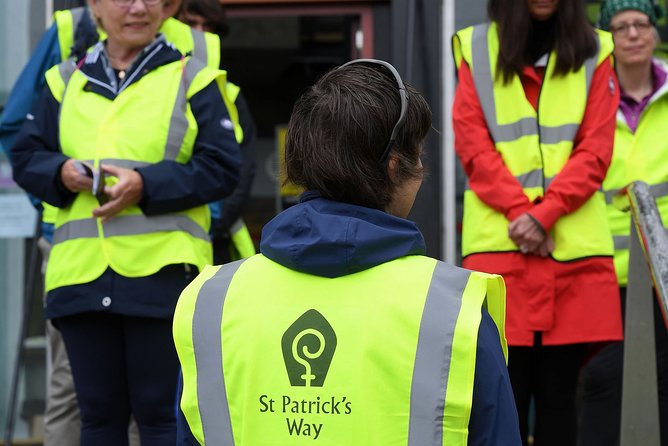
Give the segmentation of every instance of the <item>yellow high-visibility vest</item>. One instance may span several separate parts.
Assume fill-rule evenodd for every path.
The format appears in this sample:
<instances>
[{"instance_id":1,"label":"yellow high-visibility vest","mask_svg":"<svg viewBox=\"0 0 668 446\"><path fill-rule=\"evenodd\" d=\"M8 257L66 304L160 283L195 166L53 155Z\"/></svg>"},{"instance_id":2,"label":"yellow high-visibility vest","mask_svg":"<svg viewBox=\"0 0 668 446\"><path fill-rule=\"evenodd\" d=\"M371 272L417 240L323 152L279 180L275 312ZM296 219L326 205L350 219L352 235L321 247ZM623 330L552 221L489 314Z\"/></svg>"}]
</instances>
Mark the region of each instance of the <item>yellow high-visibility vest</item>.
<instances>
[{"instance_id":1,"label":"yellow high-visibility vest","mask_svg":"<svg viewBox=\"0 0 668 446\"><path fill-rule=\"evenodd\" d=\"M507 85L503 83L502 77L496 75L499 45L496 23L486 23L459 31L453 38L453 52L458 67L463 59L469 65L491 137L507 168L522 186L530 202L544 195L550 184L568 161L572 151L574 140L584 115L590 86L595 69L612 54L613 46L612 39L609 33L599 30L596 35L599 49L596 55L586 61L580 69L562 76L553 76L556 63L556 55L553 50L549 57L536 111L526 98L520 79L515 75ZM602 192L597 192L577 210L558 219L551 231L556 246L552 256L555 260L566 261L594 256L612 256L613 248L605 211L605 202ZM508 236L508 219L485 203L469 188L464 195L464 208L462 250L464 256L476 253L517 251L518 247Z\"/></svg>"},{"instance_id":2,"label":"yellow high-visibility vest","mask_svg":"<svg viewBox=\"0 0 668 446\"><path fill-rule=\"evenodd\" d=\"M72 59L50 69L46 74L47 83L53 95L60 103L59 136L63 155L87 161L97 166L101 163L128 168L135 168L166 160L186 163L190 159L197 134L197 124L188 104L190 98L212 82L216 82L224 95L225 72L208 68L195 58L184 58L151 71L119 93L113 101L85 89L88 79L77 69ZM201 269L212 262L212 251L208 233L210 224L209 208L205 205L179 212L154 216L145 216L137 205L131 206L103 225L91 212L100 205L91 192L78 193L73 203L57 212L51 258L46 271L46 290L93 281L109 267L125 277L141 277L155 273L168 264L190 263Z\"/></svg>"},{"instance_id":3,"label":"yellow high-visibility vest","mask_svg":"<svg viewBox=\"0 0 668 446\"><path fill-rule=\"evenodd\" d=\"M615 247L614 262L619 284L625 286L628 282L629 242L631 219L629 212L624 212L613 204L613 198L618 191L634 181L643 181L650 185L650 190L654 196L664 225L668 229L668 124L668 85L664 84L660 91L656 92L643 111L635 133L631 131L622 113L618 110L613 156L612 161L603 184L607 206L607 213ZM666 63L660 62L667 69Z\"/></svg>"},{"instance_id":4,"label":"yellow high-visibility vest","mask_svg":"<svg viewBox=\"0 0 668 446\"><path fill-rule=\"evenodd\" d=\"M214 34L197 30L173 18L169 18L161 24L160 32L164 34L166 39L175 45L182 54L191 53L192 57L199 59L213 69L218 69L220 64L220 39ZM56 24L60 52L62 61L67 60L71 55L72 48L75 42L76 29L84 18L84 14L89 14L89 9L82 7L64 10L54 11L54 20ZM231 119L234 124L236 137L239 144L243 139L243 130L238 120L238 114L234 102L239 93L239 87L231 83L226 84L227 94L225 99ZM42 218L45 223L55 223L56 208L43 201L43 213ZM105 32L98 27L97 31L101 39L105 38Z\"/></svg>"},{"instance_id":5,"label":"yellow high-visibility vest","mask_svg":"<svg viewBox=\"0 0 668 446\"><path fill-rule=\"evenodd\" d=\"M403 257L357 273L335 278L320 277L291 270L260 255L218 267L207 267L183 292L177 304L173 326L176 349L182 366L184 385L181 406L191 430L200 444L236 446L263 445L386 446L434 444L466 446L474 385L478 332L481 320L481 307L486 307L499 329L502 349L506 355L505 328L505 288L502 277L468 271L422 256Z\"/></svg>"}]
</instances>

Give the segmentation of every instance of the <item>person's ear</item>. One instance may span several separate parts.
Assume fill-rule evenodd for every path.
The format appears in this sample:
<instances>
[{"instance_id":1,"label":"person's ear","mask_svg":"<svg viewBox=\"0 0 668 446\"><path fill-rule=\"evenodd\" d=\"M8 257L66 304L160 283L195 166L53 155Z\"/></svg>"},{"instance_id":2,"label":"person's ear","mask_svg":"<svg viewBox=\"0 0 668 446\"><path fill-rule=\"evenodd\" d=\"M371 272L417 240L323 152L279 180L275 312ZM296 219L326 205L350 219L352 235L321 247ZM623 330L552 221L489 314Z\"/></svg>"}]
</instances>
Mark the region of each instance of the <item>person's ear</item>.
<instances>
[{"instance_id":1,"label":"person's ear","mask_svg":"<svg viewBox=\"0 0 668 446\"><path fill-rule=\"evenodd\" d=\"M99 17L100 15L98 9L99 5L99 1L97 0L87 0L87 4L90 12L93 19L93 21L99 25L99 21L100 21Z\"/></svg>"},{"instance_id":2,"label":"person's ear","mask_svg":"<svg viewBox=\"0 0 668 446\"><path fill-rule=\"evenodd\" d=\"M394 155L390 154L388 161L388 174L393 183L397 176L399 167L399 163L398 158Z\"/></svg>"}]
</instances>

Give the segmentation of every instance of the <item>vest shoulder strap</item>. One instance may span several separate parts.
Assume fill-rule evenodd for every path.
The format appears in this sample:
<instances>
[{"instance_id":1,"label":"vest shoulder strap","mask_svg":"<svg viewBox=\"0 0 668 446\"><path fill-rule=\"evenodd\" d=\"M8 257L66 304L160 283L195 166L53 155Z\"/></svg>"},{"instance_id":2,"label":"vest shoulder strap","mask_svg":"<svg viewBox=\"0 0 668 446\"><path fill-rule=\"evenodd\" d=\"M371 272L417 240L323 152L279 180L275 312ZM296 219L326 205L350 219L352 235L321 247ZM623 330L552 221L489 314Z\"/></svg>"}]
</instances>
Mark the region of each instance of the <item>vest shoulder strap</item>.
<instances>
[{"instance_id":1,"label":"vest shoulder strap","mask_svg":"<svg viewBox=\"0 0 668 446\"><path fill-rule=\"evenodd\" d=\"M456 67L458 69L463 59L470 65L471 61L471 44L474 26L470 26L463 29L454 34L452 38L452 45L453 57L455 61Z\"/></svg>"},{"instance_id":2,"label":"vest shoulder strap","mask_svg":"<svg viewBox=\"0 0 668 446\"><path fill-rule=\"evenodd\" d=\"M484 284L486 292L482 306L484 306L494 321L499 331L502 349L507 363L508 357L508 351L507 342L505 336L506 304L506 291L504 279L499 275L480 272L472 272L470 281L478 281Z\"/></svg>"},{"instance_id":3,"label":"vest shoulder strap","mask_svg":"<svg viewBox=\"0 0 668 446\"><path fill-rule=\"evenodd\" d=\"M198 92L214 81L216 82L235 129L235 137L238 144L243 140L243 131L240 126L238 113L234 101L238 95L240 89L236 85L228 86L226 70L212 69L200 60L193 57L189 57L186 63L184 76L184 80L187 90L187 98L190 98ZM234 96L234 100L229 96L230 91Z\"/></svg>"},{"instance_id":4,"label":"vest shoulder strap","mask_svg":"<svg viewBox=\"0 0 668 446\"><path fill-rule=\"evenodd\" d=\"M203 62L210 67L214 69L218 69L220 64L220 40L218 36L214 34L197 30L178 20L173 18L169 18L163 22L160 30L165 36L167 40L174 44L179 51L183 54L190 53L191 56Z\"/></svg>"},{"instance_id":5,"label":"vest shoulder strap","mask_svg":"<svg viewBox=\"0 0 668 446\"><path fill-rule=\"evenodd\" d=\"M57 27L57 31L60 51L62 60L66 60L70 56L71 50L74 44L75 36L75 31L85 12L85 8L81 7L72 9L55 11L53 17Z\"/></svg>"},{"instance_id":6,"label":"vest shoulder strap","mask_svg":"<svg viewBox=\"0 0 668 446\"><path fill-rule=\"evenodd\" d=\"M226 84L226 92L228 96L228 97L231 101L236 102L236 100L240 92L240 87L233 83L228 81Z\"/></svg>"},{"instance_id":7,"label":"vest shoulder strap","mask_svg":"<svg viewBox=\"0 0 668 446\"><path fill-rule=\"evenodd\" d=\"M614 48L614 44L611 33L596 28L596 31L599 43L599 49L597 62L597 66L599 65L611 55L612 55Z\"/></svg>"},{"instance_id":8,"label":"vest shoulder strap","mask_svg":"<svg viewBox=\"0 0 668 446\"><path fill-rule=\"evenodd\" d=\"M74 59L68 59L60 64L49 69L45 74L46 82L53 96L58 102L62 102L65 89L77 68L76 64Z\"/></svg>"},{"instance_id":9,"label":"vest shoulder strap","mask_svg":"<svg viewBox=\"0 0 668 446\"><path fill-rule=\"evenodd\" d=\"M218 69L220 65L220 38L216 35L208 32L204 32L191 27L190 26L190 31L192 38L193 45L192 52L192 56L203 62L208 66L215 69Z\"/></svg>"},{"instance_id":10,"label":"vest shoulder strap","mask_svg":"<svg viewBox=\"0 0 668 446\"><path fill-rule=\"evenodd\" d=\"M187 87L187 97L190 98L215 80L222 86L221 92L227 91L225 86L227 75L226 71L211 68L199 59L192 57L187 57L185 62L184 77L184 81Z\"/></svg>"}]
</instances>

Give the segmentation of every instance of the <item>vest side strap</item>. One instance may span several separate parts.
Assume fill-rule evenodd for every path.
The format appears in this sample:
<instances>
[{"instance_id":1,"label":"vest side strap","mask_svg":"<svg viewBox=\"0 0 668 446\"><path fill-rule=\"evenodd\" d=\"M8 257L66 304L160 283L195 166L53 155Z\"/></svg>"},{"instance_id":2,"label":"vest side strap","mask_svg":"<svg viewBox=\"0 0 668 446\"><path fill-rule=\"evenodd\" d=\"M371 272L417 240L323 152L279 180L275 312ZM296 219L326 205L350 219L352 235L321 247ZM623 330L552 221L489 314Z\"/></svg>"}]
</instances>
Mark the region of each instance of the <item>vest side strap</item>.
<instances>
[{"instance_id":1,"label":"vest side strap","mask_svg":"<svg viewBox=\"0 0 668 446\"><path fill-rule=\"evenodd\" d=\"M234 446L234 440L224 378L221 327L225 300L232 278L244 260L241 260L222 266L217 273L202 286L197 298L193 319L193 331L192 335L197 374L197 395L204 440L204 444Z\"/></svg>"},{"instance_id":2,"label":"vest side strap","mask_svg":"<svg viewBox=\"0 0 668 446\"><path fill-rule=\"evenodd\" d=\"M448 380L455 328L462 302L463 293L469 277L470 271L452 267L437 261L427 296L421 322L411 387L409 430L408 446L442 446L446 387Z\"/></svg>"}]
</instances>

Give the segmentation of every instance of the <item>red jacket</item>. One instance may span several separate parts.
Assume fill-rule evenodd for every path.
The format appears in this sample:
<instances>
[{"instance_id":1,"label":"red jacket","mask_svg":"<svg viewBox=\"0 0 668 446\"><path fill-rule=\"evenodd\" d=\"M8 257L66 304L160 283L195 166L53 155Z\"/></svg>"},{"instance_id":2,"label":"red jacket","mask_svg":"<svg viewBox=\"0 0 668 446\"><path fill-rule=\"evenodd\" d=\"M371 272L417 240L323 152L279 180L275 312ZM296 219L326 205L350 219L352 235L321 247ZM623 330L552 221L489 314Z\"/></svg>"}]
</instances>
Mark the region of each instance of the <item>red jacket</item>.
<instances>
[{"instance_id":1,"label":"red jacket","mask_svg":"<svg viewBox=\"0 0 668 446\"><path fill-rule=\"evenodd\" d=\"M469 186L483 202L505 215L509 221L528 211L548 232L559 218L577 209L600 187L611 161L619 90L611 62L604 62L595 71L583 119L576 137L570 159L551 184L542 199L530 202L519 183L506 167L490 136L468 65L463 61L459 69L459 81L453 107L453 121L455 136L455 148L469 180ZM463 260L464 267L503 275L507 285L507 315L506 332L509 344L516 346L532 346L535 331L541 332L544 346L586 342L618 340L622 338L621 310L612 257L596 257L568 262L558 262L549 257L504 252L473 254ZM536 110L545 68L529 66L524 69L521 79L527 99Z\"/></svg>"}]
</instances>

